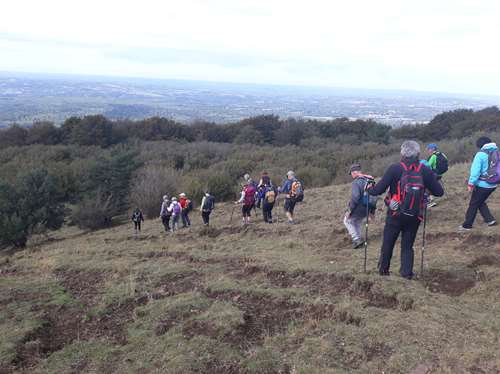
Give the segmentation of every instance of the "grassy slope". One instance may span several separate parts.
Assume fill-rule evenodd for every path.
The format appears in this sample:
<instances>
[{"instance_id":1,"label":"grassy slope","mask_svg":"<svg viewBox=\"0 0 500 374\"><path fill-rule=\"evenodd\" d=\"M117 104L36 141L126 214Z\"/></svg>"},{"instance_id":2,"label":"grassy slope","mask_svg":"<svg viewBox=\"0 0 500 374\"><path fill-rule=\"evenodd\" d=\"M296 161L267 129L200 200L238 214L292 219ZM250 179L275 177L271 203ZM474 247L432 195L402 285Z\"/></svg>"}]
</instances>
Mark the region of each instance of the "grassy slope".
<instances>
[{"instance_id":1,"label":"grassy slope","mask_svg":"<svg viewBox=\"0 0 500 374\"><path fill-rule=\"evenodd\" d=\"M124 373L238 373L383 373L429 372L444 373L498 373L500 368L500 354L497 349L500 332L500 233L498 228L485 228L478 219L475 231L465 234L455 233L465 211L467 194L462 190L466 166L458 165L448 173L445 180L448 194L430 214L426 275L423 280L407 281L398 277L399 253L395 255L391 277L379 277L375 271L384 215L380 212L370 231L368 274L362 272L362 251L352 251L341 222L349 187L345 185L307 191L307 201L296 210L300 224L295 226L254 224L247 228L240 227L237 219L228 224L231 207L220 205L214 215L212 229L201 230L199 216L194 214L194 228L169 236L163 234L159 220L146 221L142 235L135 240L129 224L89 234L70 228L62 230L50 241L34 243L25 251L0 259L0 372L101 373L111 372ZM490 201L494 212L500 218L500 197L497 192Z\"/></svg>"}]
</instances>

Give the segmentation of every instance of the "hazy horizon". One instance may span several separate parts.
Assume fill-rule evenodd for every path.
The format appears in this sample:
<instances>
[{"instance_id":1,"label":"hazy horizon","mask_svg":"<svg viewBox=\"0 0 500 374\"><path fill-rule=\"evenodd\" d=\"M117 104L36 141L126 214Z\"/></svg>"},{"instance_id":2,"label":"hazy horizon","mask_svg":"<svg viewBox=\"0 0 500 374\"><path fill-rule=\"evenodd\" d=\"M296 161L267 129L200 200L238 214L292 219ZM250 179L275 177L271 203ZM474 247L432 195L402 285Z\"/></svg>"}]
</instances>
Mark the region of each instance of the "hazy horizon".
<instances>
[{"instance_id":1,"label":"hazy horizon","mask_svg":"<svg viewBox=\"0 0 500 374\"><path fill-rule=\"evenodd\" d=\"M459 92L433 91L426 91L411 89L378 88L356 87L348 87L321 85L313 85L265 83L240 82L236 81L225 81L194 79L166 78L160 78L141 76L107 75L102 75L70 73L49 73L33 71L4 71L0 70L0 77L2 76L11 78L16 77L22 78L31 77L38 79L48 79L61 80L68 79L80 81L107 82L105 81L115 82L132 83L135 81L141 82L143 81L148 82L161 83L176 82L190 84L205 84L225 86L264 87L273 87L287 89L320 90L324 92L347 94L350 90L354 94L358 94L362 92L376 94L380 93L393 94L412 94L426 96L430 96L434 95L452 97L485 97L500 99L500 94L484 94L476 92L469 93Z\"/></svg>"}]
</instances>

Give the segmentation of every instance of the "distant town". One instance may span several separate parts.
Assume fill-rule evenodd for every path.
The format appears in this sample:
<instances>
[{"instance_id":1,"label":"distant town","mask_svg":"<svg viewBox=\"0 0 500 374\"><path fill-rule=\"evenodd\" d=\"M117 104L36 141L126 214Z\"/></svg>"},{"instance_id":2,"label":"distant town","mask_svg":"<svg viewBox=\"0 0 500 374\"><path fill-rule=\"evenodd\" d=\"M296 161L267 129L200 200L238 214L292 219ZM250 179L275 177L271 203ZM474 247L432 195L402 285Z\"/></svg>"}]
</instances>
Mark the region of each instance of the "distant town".
<instances>
[{"instance_id":1,"label":"distant town","mask_svg":"<svg viewBox=\"0 0 500 374\"><path fill-rule=\"evenodd\" d=\"M322 120L344 117L352 119L370 119L396 127L407 124L425 123L441 112L461 108L479 109L488 106L500 104L500 97L389 90L373 90L288 86L276 86L245 84L189 81L50 75L10 73L0 73L0 127L12 124L30 125L35 121L48 121L59 123L72 116L82 116L90 114L102 114L113 119L139 119L155 116L168 117L184 123L203 121L227 123L262 114L274 114L284 118L291 117Z\"/></svg>"}]
</instances>

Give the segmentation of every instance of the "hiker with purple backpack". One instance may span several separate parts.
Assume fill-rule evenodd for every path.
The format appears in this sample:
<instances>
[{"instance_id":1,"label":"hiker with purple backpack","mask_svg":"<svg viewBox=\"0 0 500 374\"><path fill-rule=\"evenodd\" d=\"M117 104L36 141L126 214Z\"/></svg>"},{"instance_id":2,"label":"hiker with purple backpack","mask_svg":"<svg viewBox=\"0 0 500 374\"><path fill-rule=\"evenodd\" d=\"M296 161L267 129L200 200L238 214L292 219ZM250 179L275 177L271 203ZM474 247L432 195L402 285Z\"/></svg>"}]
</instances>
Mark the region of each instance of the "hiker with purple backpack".
<instances>
[{"instance_id":1,"label":"hiker with purple backpack","mask_svg":"<svg viewBox=\"0 0 500 374\"><path fill-rule=\"evenodd\" d=\"M476 141L476 146L480 149L476 154L472 163L470 173L470 177L468 183L468 190L471 194L470 202L465 217L465 221L459 228L460 231L467 231L471 230L478 211L479 211L485 222L489 227L497 225L497 222L491 213L486 202L489 197L495 190L500 181L500 153L495 143L489 137L481 137Z\"/></svg>"},{"instance_id":2,"label":"hiker with purple backpack","mask_svg":"<svg viewBox=\"0 0 500 374\"><path fill-rule=\"evenodd\" d=\"M181 215L182 209L182 208L176 197L172 197L170 206L168 209L172 216L172 224L171 228L172 232L176 231L178 228L179 220Z\"/></svg>"}]
</instances>

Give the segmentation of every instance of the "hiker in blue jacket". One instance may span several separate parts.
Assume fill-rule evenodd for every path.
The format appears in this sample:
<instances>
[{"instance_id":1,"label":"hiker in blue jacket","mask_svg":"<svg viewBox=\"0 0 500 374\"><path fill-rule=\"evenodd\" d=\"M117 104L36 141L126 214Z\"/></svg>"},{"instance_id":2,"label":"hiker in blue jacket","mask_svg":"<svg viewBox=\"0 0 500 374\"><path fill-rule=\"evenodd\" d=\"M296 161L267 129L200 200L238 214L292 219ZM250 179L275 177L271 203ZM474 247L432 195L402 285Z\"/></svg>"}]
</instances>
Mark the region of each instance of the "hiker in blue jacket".
<instances>
[{"instance_id":1,"label":"hiker in blue jacket","mask_svg":"<svg viewBox=\"0 0 500 374\"><path fill-rule=\"evenodd\" d=\"M465 216L465 220L459 228L460 231L466 231L471 230L478 211L479 211L485 222L489 227L497 225L497 222L491 213L486 203L486 201L495 190L498 185L489 183L481 178L488 172L489 164L489 152L497 152L498 148L489 137L481 137L477 140L476 145L480 150L475 156L470 169L470 177L468 183L468 191L471 192L471 199Z\"/></svg>"}]
</instances>

